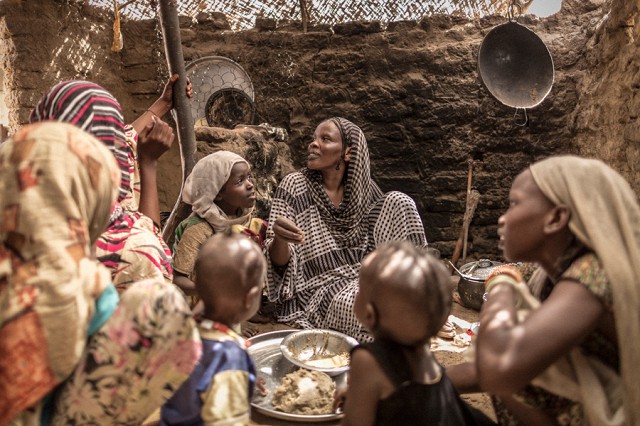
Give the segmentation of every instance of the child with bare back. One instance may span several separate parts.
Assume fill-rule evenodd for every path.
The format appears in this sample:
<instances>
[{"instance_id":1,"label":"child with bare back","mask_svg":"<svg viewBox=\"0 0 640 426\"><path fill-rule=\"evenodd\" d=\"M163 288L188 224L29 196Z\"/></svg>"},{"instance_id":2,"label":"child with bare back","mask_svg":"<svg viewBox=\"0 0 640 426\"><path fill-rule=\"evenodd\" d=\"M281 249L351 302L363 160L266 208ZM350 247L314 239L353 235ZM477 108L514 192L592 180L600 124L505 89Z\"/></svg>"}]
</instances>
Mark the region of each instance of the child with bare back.
<instances>
[{"instance_id":1,"label":"child with bare back","mask_svg":"<svg viewBox=\"0 0 640 426\"><path fill-rule=\"evenodd\" d=\"M492 423L482 413L466 405L431 352L428 343L438 332L447 319L452 299L449 287L449 274L444 265L423 250L407 242L397 241L382 245L364 260L360 273L359 290L354 306L355 315L374 336L374 342L360 345L352 350L349 384L344 405L344 425L466 425Z\"/></svg>"},{"instance_id":2,"label":"child with bare back","mask_svg":"<svg viewBox=\"0 0 640 426\"><path fill-rule=\"evenodd\" d=\"M195 266L196 276L195 284L198 295L204 303L204 312L199 327L203 348L202 358L189 378L161 409L161 425L208 424L246 424L249 419L250 399L256 380L254 364L246 350L247 345L244 339L232 330L232 326L250 318L257 312L266 276L266 261L258 245L246 236L229 232L216 234L204 243L199 251Z\"/></svg>"}]
</instances>

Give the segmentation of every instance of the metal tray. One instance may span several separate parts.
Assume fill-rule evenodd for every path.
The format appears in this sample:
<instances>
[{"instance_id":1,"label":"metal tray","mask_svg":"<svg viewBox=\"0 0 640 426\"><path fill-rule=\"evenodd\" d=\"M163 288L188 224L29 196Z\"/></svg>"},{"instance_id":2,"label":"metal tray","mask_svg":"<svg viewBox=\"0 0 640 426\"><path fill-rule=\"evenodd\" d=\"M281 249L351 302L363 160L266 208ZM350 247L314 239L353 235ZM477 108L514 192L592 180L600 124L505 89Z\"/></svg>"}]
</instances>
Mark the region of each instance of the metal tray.
<instances>
[{"instance_id":1,"label":"metal tray","mask_svg":"<svg viewBox=\"0 0 640 426\"><path fill-rule=\"evenodd\" d=\"M271 394L279 384L284 376L300 368L293 364L282 355L280 344L284 337L297 330L280 330L258 335L248 340L251 344L248 350L255 363L258 377L263 377L265 381L265 387L270 393L263 397L256 391L251 402L252 407L259 412L270 417L297 422L319 422L336 420L343 417L343 413L335 413L323 415L306 415L290 414L275 410L271 404ZM336 382L336 386L344 385L348 375L344 373L331 378Z\"/></svg>"}]
</instances>

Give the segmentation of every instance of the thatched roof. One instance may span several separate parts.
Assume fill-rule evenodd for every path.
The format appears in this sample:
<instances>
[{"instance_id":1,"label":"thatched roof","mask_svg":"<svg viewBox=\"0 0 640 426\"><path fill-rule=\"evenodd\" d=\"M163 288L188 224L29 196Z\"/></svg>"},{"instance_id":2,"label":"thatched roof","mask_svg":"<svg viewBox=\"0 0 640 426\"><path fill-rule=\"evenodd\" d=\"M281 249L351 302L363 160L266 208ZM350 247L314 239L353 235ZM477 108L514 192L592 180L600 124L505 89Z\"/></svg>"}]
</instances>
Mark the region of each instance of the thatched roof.
<instances>
[{"instance_id":1,"label":"thatched roof","mask_svg":"<svg viewBox=\"0 0 640 426\"><path fill-rule=\"evenodd\" d=\"M309 25L333 24L352 21L379 21L383 23L406 20L419 20L424 17L436 14L447 14L475 18L493 14L506 14L509 4L518 0L177 0L179 14L197 18L200 13L220 12L225 14L233 30L238 30L252 28L257 17L274 19L278 21L303 21L303 8L306 8ZM147 19L156 17L157 0L68 0L111 9L113 10L116 2L121 16L131 19Z\"/></svg>"}]
</instances>

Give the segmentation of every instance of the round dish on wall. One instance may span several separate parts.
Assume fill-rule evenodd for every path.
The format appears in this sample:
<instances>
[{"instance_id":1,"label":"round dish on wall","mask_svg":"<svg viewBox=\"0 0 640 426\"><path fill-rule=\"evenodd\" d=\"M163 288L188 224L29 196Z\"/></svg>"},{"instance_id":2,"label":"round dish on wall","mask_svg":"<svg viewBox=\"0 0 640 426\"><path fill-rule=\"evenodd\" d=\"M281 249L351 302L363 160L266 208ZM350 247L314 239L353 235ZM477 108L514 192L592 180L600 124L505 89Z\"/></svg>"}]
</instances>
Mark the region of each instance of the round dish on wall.
<instances>
[{"instance_id":1,"label":"round dish on wall","mask_svg":"<svg viewBox=\"0 0 640 426\"><path fill-rule=\"evenodd\" d=\"M185 68L192 85L193 94L190 100L192 116L196 125L205 125L227 127L229 122L237 123L236 117L244 118L248 117L253 121L254 109L254 89L250 77L240 65L228 58L220 56L206 56L189 63ZM216 119L210 124L211 117L207 117L207 110L208 104L210 110L214 106ZM224 116L227 112L231 114L228 118ZM228 104L224 109L222 104Z\"/></svg>"}]
</instances>

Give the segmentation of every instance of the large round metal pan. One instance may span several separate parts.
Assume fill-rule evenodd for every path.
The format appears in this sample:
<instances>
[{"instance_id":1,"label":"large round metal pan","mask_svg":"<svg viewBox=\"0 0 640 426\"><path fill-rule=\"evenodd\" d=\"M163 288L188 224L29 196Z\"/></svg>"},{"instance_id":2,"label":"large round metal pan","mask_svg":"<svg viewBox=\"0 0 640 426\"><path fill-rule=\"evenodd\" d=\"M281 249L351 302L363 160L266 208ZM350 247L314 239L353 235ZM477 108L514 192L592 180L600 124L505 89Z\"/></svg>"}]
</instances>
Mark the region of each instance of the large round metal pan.
<instances>
[{"instance_id":1,"label":"large round metal pan","mask_svg":"<svg viewBox=\"0 0 640 426\"><path fill-rule=\"evenodd\" d=\"M270 417L291 422L313 423L333 421L343 418L343 413L334 413L322 415L304 415L285 413L274 409L271 403L271 394L280 383L283 377L299 368L287 360L283 355L280 347L283 339L288 335L299 330L279 330L249 338L250 345L248 351L255 363L257 375L264 379L266 388L269 392L267 396L262 396L256 391L251 402L252 408L260 413ZM346 383L346 372L331 378L336 382L336 387Z\"/></svg>"},{"instance_id":2,"label":"large round metal pan","mask_svg":"<svg viewBox=\"0 0 640 426\"><path fill-rule=\"evenodd\" d=\"M511 21L495 27L486 35L481 44L478 56L479 73L484 84L492 95L499 101L508 106L518 108L531 108L541 103L550 92L554 79L554 69L552 57L544 42L532 31L526 27L515 22Z\"/></svg>"}]
</instances>

